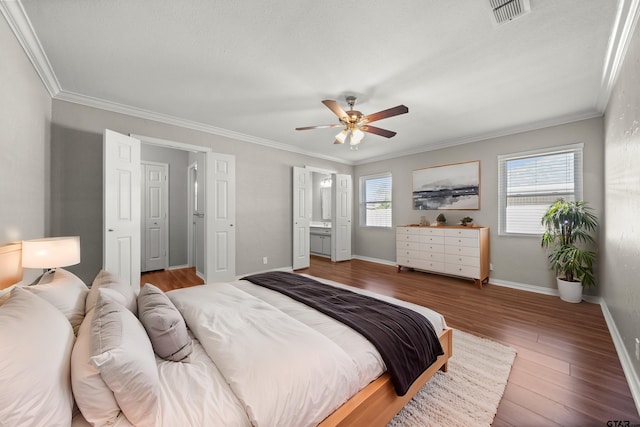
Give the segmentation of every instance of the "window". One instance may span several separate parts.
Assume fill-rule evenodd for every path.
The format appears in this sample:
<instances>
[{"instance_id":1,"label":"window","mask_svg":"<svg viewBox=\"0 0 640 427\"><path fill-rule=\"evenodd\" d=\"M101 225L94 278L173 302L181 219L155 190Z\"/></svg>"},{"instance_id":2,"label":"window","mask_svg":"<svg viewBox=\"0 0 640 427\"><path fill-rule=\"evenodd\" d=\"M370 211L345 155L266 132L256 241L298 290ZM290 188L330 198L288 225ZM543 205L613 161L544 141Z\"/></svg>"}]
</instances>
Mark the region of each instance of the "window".
<instances>
[{"instance_id":1,"label":"window","mask_svg":"<svg viewBox=\"0 0 640 427\"><path fill-rule=\"evenodd\" d=\"M499 235L517 234L522 235L541 235L544 230L541 224L541 218L549 205L559 198L573 201L582 199L582 158L583 144L572 145L509 155L498 156L499 192Z\"/></svg>"},{"instance_id":2,"label":"window","mask_svg":"<svg viewBox=\"0 0 640 427\"><path fill-rule=\"evenodd\" d=\"M360 225L368 227L392 227L392 178L390 173L360 177Z\"/></svg>"}]
</instances>

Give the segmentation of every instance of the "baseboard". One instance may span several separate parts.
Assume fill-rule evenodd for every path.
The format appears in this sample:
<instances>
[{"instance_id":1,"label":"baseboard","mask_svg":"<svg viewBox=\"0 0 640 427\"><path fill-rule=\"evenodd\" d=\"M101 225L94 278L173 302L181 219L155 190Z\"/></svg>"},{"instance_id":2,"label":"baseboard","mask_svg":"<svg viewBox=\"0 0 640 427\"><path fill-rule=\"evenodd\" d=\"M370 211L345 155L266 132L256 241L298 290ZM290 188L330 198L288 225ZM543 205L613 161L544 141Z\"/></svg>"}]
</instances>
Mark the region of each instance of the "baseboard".
<instances>
[{"instance_id":1,"label":"baseboard","mask_svg":"<svg viewBox=\"0 0 640 427\"><path fill-rule=\"evenodd\" d=\"M381 259L366 257L358 255L354 255L353 254L352 259L356 259L360 260L365 261L381 264L393 266L397 266L396 262Z\"/></svg>"},{"instance_id":2,"label":"baseboard","mask_svg":"<svg viewBox=\"0 0 640 427\"><path fill-rule=\"evenodd\" d=\"M256 274L260 274L260 273L276 271L293 272L293 270L292 266L286 266L288 267L283 267L264 270L257 271L249 273L242 274L235 277L235 281L241 279L246 276Z\"/></svg>"},{"instance_id":3,"label":"baseboard","mask_svg":"<svg viewBox=\"0 0 640 427\"><path fill-rule=\"evenodd\" d=\"M489 283L494 285L516 289L546 295L559 296L557 289L544 287L516 282L509 281L498 279L490 278Z\"/></svg>"},{"instance_id":4,"label":"baseboard","mask_svg":"<svg viewBox=\"0 0 640 427\"><path fill-rule=\"evenodd\" d=\"M625 346L622 338L617 328L614 320L605 302L601 301L600 305L606 322L608 327L628 384L638 412L640 415L640 379L637 372L634 370L632 359Z\"/></svg>"},{"instance_id":5,"label":"baseboard","mask_svg":"<svg viewBox=\"0 0 640 427\"><path fill-rule=\"evenodd\" d=\"M166 269L169 270L174 270L186 268L193 267L191 266L186 264L184 265L180 265L170 266Z\"/></svg>"}]
</instances>

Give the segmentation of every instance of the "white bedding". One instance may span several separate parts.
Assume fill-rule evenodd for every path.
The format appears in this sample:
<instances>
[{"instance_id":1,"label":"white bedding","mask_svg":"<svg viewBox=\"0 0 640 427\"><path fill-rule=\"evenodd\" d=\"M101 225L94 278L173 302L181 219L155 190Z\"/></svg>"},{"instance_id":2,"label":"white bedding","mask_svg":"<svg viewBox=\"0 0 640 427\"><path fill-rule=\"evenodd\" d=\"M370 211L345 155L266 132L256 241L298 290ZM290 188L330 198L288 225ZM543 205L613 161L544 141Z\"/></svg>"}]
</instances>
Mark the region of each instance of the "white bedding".
<instances>
[{"instance_id":1,"label":"white bedding","mask_svg":"<svg viewBox=\"0 0 640 427\"><path fill-rule=\"evenodd\" d=\"M194 377L190 377L180 370L179 364L159 363L163 391L161 404L163 425L174 425L172 421L176 415L194 413L194 417L200 416L197 406L207 401L207 407L224 408L224 412L215 414L217 422L203 424L194 418L195 425L242 425L271 426L278 425L297 426L316 425L341 405L350 397L384 372L385 367L376 349L359 334L335 320L281 294L240 279L231 283L200 286L171 291L167 294L184 316L188 326L203 347L197 345L199 369L193 369ZM414 309L429 319L438 333L446 327L443 316L426 308L369 292L327 281L322 282L345 288ZM206 355L198 353L203 349L215 363L208 364ZM192 402L185 394L199 398Z\"/></svg>"}]
</instances>

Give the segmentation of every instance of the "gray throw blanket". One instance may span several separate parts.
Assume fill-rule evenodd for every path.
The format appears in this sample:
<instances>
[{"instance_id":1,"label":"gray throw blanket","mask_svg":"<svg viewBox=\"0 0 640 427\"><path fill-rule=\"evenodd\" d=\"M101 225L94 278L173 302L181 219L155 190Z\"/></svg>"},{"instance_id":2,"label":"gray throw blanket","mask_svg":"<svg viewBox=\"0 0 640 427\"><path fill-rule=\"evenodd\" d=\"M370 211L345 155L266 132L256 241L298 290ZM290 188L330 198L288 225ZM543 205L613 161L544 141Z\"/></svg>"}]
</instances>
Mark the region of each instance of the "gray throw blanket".
<instances>
[{"instance_id":1,"label":"gray throw blanket","mask_svg":"<svg viewBox=\"0 0 640 427\"><path fill-rule=\"evenodd\" d=\"M444 354L437 335L428 319L412 310L367 296L321 283L308 277L286 272L268 272L245 277L243 279L278 292L307 305L345 324L361 334L375 346L384 361L396 392L400 396L405 395L413 382L436 360L438 356Z\"/></svg>"}]
</instances>

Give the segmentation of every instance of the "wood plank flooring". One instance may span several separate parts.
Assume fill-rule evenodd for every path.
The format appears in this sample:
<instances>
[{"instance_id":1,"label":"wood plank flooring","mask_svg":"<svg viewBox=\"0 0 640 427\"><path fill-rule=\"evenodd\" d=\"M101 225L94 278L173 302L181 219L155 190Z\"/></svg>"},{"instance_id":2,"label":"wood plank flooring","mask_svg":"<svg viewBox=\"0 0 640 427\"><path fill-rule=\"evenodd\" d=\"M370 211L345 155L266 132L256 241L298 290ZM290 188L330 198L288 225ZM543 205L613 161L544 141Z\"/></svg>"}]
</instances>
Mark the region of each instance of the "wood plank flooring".
<instances>
[{"instance_id":1,"label":"wood plank flooring","mask_svg":"<svg viewBox=\"0 0 640 427\"><path fill-rule=\"evenodd\" d=\"M500 426L607 426L607 421L626 420L631 425L640 423L640 417L634 403L611 338L599 305L584 302L577 304L563 302L557 297L516 290L489 284L479 290L471 281L407 270L398 273L394 267L359 260L337 263L332 263L323 257L312 257L311 268L297 271L366 289L429 307L443 314L451 327L477 335L487 337L515 348L518 353L512 369L507 387L493 424ZM142 283L151 282L166 290L203 283L192 271L171 270L164 278L162 273L143 274Z\"/></svg>"}]
</instances>

